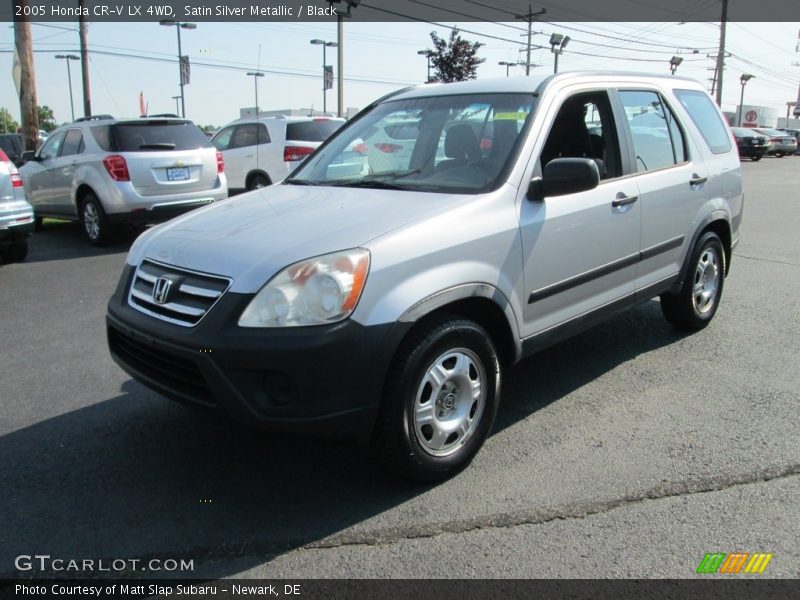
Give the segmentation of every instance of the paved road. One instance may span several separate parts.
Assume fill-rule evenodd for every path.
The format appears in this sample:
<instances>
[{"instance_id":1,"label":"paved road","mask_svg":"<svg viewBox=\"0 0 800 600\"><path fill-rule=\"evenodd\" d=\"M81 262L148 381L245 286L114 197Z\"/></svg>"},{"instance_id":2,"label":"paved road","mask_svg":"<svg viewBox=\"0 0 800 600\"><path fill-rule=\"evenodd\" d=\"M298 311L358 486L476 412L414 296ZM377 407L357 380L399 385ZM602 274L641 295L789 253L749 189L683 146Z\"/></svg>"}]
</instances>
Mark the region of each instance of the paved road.
<instances>
[{"instance_id":1,"label":"paved road","mask_svg":"<svg viewBox=\"0 0 800 600\"><path fill-rule=\"evenodd\" d=\"M382 475L353 444L247 432L168 402L129 379L109 358L104 342L103 307L115 284L130 240L102 252L85 246L75 226L55 226L34 237L26 263L0 266L0 455L0 577L14 576L14 556L39 553L64 558L194 558L195 576L376 577L691 577L706 551L764 551L776 555L764 575L794 577L800 576L800 391L800 201L800 157L743 164L747 197L743 233L719 312L709 329L687 337L666 326L655 300L527 360L507 374L497 428L471 467L457 478L434 487L407 484Z\"/></svg>"}]
</instances>

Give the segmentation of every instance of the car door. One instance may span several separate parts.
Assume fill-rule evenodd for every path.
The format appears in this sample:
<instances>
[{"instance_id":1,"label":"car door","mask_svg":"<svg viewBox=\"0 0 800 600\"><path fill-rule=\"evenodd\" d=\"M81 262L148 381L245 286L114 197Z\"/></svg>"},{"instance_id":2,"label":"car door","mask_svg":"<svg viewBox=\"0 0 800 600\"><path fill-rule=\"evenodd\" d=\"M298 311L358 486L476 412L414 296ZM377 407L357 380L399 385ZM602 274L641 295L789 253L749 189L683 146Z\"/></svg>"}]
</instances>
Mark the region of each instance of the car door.
<instances>
[{"instance_id":1,"label":"car door","mask_svg":"<svg viewBox=\"0 0 800 600\"><path fill-rule=\"evenodd\" d=\"M73 183L74 174L78 166L78 160L85 147L81 129L68 129L58 156L53 161L53 165L51 169L51 179L53 211L62 214L75 214L75 208L72 201Z\"/></svg>"},{"instance_id":2,"label":"car door","mask_svg":"<svg viewBox=\"0 0 800 600\"><path fill-rule=\"evenodd\" d=\"M230 157L232 170L237 183L236 187L247 188L247 176L256 166L257 123L246 123L238 126L233 134L227 155Z\"/></svg>"},{"instance_id":3,"label":"car door","mask_svg":"<svg viewBox=\"0 0 800 600\"><path fill-rule=\"evenodd\" d=\"M540 156L540 162L559 158L580 157L596 159L602 178L598 187L592 190L539 200L528 198L521 203L520 215L525 293L523 313L523 337L531 337L564 326L577 325L606 308L614 308L633 299L635 274L639 251L641 210L636 182L624 176L630 168L623 160L625 147L607 90L594 90L565 97L549 120L548 135Z\"/></svg>"},{"instance_id":4,"label":"car door","mask_svg":"<svg viewBox=\"0 0 800 600\"><path fill-rule=\"evenodd\" d=\"M634 179L639 189L639 203L642 213L642 234L640 263L637 268L637 289L644 291L650 288L663 288L664 282L675 276L681 268L686 246L690 244L693 231L692 223L701 205L706 200L709 186L707 169L699 152L693 151L684 127L678 120L673 109L658 90L639 89L618 89L618 96L625 115L625 133L628 137L632 163L635 171Z\"/></svg>"},{"instance_id":5,"label":"car door","mask_svg":"<svg viewBox=\"0 0 800 600\"><path fill-rule=\"evenodd\" d=\"M26 192L29 201L39 213L47 213L58 212L52 182L53 177L52 172L67 131L61 131L50 136L38 152L35 159L30 161L23 166L22 174Z\"/></svg>"},{"instance_id":6,"label":"car door","mask_svg":"<svg viewBox=\"0 0 800 600\"><path fill-rule=\"evenodd\" d=\"M237 156L231 149L231 144L233 136L236 130L236 126L230 126L222 129L213 136L211 142L217 149L223 153L224 165L224 170L228 184L229 189L244 189L244 180L241 165L237 164Z\"/></svg>"}]
</instances>

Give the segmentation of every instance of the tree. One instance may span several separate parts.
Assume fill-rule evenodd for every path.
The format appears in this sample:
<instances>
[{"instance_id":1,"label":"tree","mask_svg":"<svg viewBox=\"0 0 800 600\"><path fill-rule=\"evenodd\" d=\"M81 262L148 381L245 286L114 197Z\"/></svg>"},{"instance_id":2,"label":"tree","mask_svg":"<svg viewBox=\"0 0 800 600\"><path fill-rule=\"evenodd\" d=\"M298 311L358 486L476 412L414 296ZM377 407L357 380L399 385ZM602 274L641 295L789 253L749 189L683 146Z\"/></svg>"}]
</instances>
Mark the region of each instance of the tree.
<instances>
[{"instance_id":1,"label":"tree","mask_svg":"<svg viewBox=\"0 0 800 600\"><path fill-rule=\"evenodd\" d=\"M439 37L435 31L430 34L434 46L434 50L427 50L434 72L432 79L439 82L446 82L462 81L476 78L478 65L486 60L477 57L477 52L484 44L477 42L470 42L462 38L456 29L451 31L449 40Z\"/></svg>"},{"instance_id":2,"label":"tree","mask_svg":"<svg viewBox=\"0 0 800 600\"><path fill-rule=\"evenodd\" d=\"M57 128L57 126L52 109L45 105L37 107L38 112L39 128L49 133L50 132Z\"/></svg>"},{"instance_id":3,"label":"tree","mask_svg":"<svg viewBox=\"0 0 800 600\"><path fill-rule=\"evenodd\" d=\"M15 133L19 127L19 125L12 117L8 109L4 108L0 108L0 132L5 133Z\"/></svg>"}]
</instances>

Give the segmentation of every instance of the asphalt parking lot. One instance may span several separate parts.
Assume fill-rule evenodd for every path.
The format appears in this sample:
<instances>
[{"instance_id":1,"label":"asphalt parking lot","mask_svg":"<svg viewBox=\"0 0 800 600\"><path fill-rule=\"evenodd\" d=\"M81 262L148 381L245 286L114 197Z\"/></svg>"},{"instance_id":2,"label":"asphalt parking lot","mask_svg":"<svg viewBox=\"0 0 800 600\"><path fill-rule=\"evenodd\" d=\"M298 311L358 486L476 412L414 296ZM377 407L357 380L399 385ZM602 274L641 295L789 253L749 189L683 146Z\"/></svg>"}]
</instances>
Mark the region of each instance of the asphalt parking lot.
<instances>
[{"instance_id":1,"label":"asphalt parking lot","mask_svg":"<svg viewBox=\"0 0 800 600\"><path fill-rule=\"evenodd\" d=\"M0 490L0 579L38 574L15 570L15 556L38 553L64 558L193 558L193 577L692 577L706 552L769 552L775 555L762 577L800 577L800 298L800 156L743 163L746 198L743 232L715 321L702 332L687 337L667 327L655 300L522 362L505 376L503 400L494 433L469 469L450 481L430 488L385 477L354 444L332 440L314 440L248 431L173 404L131 380L111 361L105 343L104 306L116 284L130 239L102 251L88 246L75 225L53 225L34 236L26 262L0 265Z\"/></svg>"}]
</instances>

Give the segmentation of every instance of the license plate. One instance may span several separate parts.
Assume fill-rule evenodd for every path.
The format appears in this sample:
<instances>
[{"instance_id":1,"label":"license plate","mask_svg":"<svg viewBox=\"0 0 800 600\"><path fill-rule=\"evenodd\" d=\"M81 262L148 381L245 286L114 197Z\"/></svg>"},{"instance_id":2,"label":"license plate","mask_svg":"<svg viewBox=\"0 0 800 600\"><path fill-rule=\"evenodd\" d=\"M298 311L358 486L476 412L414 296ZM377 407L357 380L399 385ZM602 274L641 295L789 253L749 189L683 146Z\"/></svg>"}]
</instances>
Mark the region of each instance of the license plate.
<instances>
[{"instance_id":1,"label":"license plate","mask_svg":"<svg viewBox=\"0 0 800 600\"><path fill-rule=\"evenodd\" d=\"M189 169L186 167L173 167L171 168L167 168L167 179L170 181L174 181L189 180Z\"/></svg>"}]
</instances>

